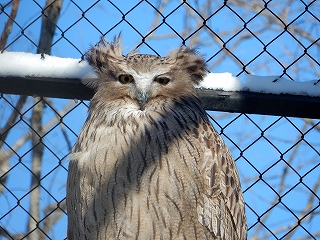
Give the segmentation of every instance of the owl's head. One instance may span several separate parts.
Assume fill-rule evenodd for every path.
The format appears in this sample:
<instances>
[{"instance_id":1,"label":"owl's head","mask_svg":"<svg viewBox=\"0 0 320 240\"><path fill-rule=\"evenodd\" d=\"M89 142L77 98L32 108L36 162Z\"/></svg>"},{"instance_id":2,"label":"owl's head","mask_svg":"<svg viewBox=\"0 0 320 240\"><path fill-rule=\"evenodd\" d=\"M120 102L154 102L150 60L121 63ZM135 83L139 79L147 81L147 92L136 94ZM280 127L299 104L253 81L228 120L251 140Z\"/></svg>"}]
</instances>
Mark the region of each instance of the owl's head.
<instances>
[{"instance_id":1,"label":"owl's head","mask_svg":"<svg viewBox=\"0 0 320 240\"><path fill-rule=\"evenodd\" d=\"M195 95L195 87L203 78L207 73L206 64L203 58L193 49L182 47L169 53L166 57L162 57L145 54L139 54L131 51L128 55L124 56L122 51L120 34L113 42L107 42L104 38L96 45L89 49L86 54L86 58L89 64L93 67L97 74L98 78L83 82L97 90L96 94L105 101L113 101L117 99L125 99L134 102L142 110L148 107L148 104L157 103L160 99L177 98L184 96Z\"/></svg>"}]
</instances>

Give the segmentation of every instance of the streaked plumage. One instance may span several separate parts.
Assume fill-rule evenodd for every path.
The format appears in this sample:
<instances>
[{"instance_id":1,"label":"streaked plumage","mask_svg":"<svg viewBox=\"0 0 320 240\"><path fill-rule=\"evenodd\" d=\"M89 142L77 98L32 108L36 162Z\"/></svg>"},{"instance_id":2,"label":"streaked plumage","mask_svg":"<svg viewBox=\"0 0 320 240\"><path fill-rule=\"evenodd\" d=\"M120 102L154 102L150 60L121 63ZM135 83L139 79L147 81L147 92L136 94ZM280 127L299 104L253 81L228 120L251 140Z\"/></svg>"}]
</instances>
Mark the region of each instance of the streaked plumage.
<instances>
[{"instance_id":1,"label":"streaked plumage","mask_svg":"<svg viewBox=\"0 0 320 240\"><path fill-rule=\"evenodd\" d=\"M119 37L109 44L103 38L100 43L89 50L86 55L89 63L96 70L98 78L86 82L97 90L91 102L88 118L73 149L70 162L67 189L68 225L68 239L246 239L246 220L243 197L238 175L234 161L226 145L212 126L197 96L194 86L200 82L206 73L205 62L194 50L184 47L172 52L165 58L150 55L138 54L133 52L123 57Z\"/></svg>"}]
</instances>

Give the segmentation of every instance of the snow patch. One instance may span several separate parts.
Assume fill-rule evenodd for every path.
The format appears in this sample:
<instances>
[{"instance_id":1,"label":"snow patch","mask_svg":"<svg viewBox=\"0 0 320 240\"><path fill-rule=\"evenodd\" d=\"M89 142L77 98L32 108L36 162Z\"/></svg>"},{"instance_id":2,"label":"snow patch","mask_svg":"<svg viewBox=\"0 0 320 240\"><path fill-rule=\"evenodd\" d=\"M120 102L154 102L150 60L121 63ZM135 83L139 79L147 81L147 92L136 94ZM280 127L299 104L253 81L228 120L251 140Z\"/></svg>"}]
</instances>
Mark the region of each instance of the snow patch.
<instances>
[{"instance_id":1,"label":"snow patch","mask_svg":"<svg viewBox=\"0 0 320 240\"><path fill-rule=\"evenodd\" d=\"M320 96L320 81L317 85L317 81L311 81L301 82L289 80L285 78L273 76L260 76L248 75L246 79L245 85L248 91L255 92L260 92L278 94L306 95L311 96Z\"/></svg>"},{"instance_id":2,"label":"snow patch","mask_svg":"<svg viewBox=\"0 0 320 240\"><path fill-rule=\"evenodd\" d=\"M66 78L82 78L86 74L91 71L91 67L84 61L80 61L80 59L62 58L51 56L44 54L43 57L39 54L34 54L22 52L4 52L0 54L0 76L16 76L23 77L27 76L36 77Z\"/></svg>"},{"instance_id":3,"label":"snow patch","mask_svg":"<svg viewBox=\"0 0 320 240\"><path fill-rule=\"evenodd\" d=\"M288 79L276 76L263 76L247 75L245 80L241 81L239 78L235 77L230 73L209 73L200 84L198 87L208 89L228 91L247 91L261 93L282 94L301 95L316 96L320 96L320 82L316 80L312 81L301 82L289 80Z\"/></svg>"},{"instance_id":4,"label":"snow patch","mask_svg":"<svg viewBox=\"0 0 320 240\"><path fill-rule=\"evenodd\" d=\"M202 88L219 90L228 91L241 91L245 88L244 87L243 83L236 77L232 76L232 74L227 72L223 73L209 73L200 84L199 87Z\"/></svg>"}]
</instances>

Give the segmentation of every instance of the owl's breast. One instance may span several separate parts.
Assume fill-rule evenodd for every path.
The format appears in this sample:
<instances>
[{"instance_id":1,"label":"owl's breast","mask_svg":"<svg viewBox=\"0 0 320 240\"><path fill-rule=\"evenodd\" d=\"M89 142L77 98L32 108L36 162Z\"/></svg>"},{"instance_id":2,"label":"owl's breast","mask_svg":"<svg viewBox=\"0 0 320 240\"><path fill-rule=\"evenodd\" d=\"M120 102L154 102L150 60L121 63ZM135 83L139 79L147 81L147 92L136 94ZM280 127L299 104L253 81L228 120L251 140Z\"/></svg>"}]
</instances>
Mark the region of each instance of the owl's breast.
<instances>
[{"instance_id":1,"label":"owl's breast","mask_svg":"<svg viewBox=\"0 0 320 240\"><path fill-rule=\"evenodd\" d=\"M95 186L100 186L96 193L95 204L92 212L97 212L103 209L102 214L96 214L98 220L108 237L121 236L131 237L133 238L139 233L140 239L147 239L153 235L155 239L159 239L163 236L168 236L172 235L174 239L179 239L183 234L189 232L191 224L203 231L203 227L197 222L196 202L202 187L197 178L197 170L192 156L188 155L176 145L172 147L155 150L156 145L151 137L150 143L146 139L139 145L132 145L130 151L120 153L114 150L114 156L118 156L113 165L110 170L108 178L104 180L103 184L97 182ZM99 175L103 174L107 167L99 167L96 169L105 169ZM112 157L113 153L111 150L108 155ZM152 145L146 145L147 142ZM181 144L180 147L185 148ZM158 229L162 229L161 233Z\"/></svg>"},{"instance_id":2,"label":"owl's breast","mask_svg":"<svg viewBox=\"0 0 320 240\"><path fill-rule=\"evenodd\" d=\"M199 142L194 134L193 126L183 124L188 120L183 113L178 113L159 111L149 115L147 111L130 111L122 112L113 112L112 121L107 124L97 124L93 131L84 128L81 134L91 134L93 141L85 143L81 141L78 147L80 153L75 153L80 168L77 177L81 178L80 190L82 198L82 210L86 224L101 230L102 238L135 237L138 233L141 239L147 239L151 236L158 240L163 236L175 236L171 239L178 239L190 231L198 231L207 234L198 220L196 205L197 200L203 189L197 159L203 157L203 152ZM84 145L91 146L84 153L81 149ZM80 136L79 139L89 139L88 136ZM191 224L195 228L190 228ZM160 233L158 229L163 229Z\"/></svg>"}]
</instances>

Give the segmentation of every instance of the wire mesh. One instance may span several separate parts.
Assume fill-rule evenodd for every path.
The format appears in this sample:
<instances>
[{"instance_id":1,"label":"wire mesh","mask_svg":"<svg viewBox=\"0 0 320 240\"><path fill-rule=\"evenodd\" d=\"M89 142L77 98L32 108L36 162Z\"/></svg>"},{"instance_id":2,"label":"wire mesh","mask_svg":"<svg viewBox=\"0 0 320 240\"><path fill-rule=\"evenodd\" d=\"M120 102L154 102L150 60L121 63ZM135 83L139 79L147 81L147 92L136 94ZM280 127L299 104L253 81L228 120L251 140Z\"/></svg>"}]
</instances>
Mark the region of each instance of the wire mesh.
<instances>
[{"instance_id":1,"label":"wire mesh","mask_svg":"<svg viewBox=\"0 0 320 240\"><path fill-rule=\"evenodd\" d=\"M87 48L98 40L101 34L110 40L121 31L126 51L137 48L140 52L165 55L168 49L184 44L195 46L204 54L210 70L216 72L228 71L241 78L247 73L255 73L261 75L277 75L300 81L319 79L319 29L319 1L247 1L243 0L217 1L204 0L198 1L133 1L122 3L113 1L22 1L12 0L0 5L1 34L0 47L3 51L46 52L40 46L42 20L48 18L55 28L50 50L52 55L82 59ZM316 119L294 118L283 116L268 116L240 113L208 112L214 125L223 137L233 154L240 174L248 218L248 239L319 239L320 181L320 121ZM89 101L53 99L43 97L7 95L4 91L0 97L1 135L0 150L0 238L15 239L64 239L66 235L66 225L65 186L67 173L68 155L86 118ZM57 4L58 22L54 23L48 11ZM36 114L40 114L40 125L32 121Z\"/></svg>"}]
</instances>

